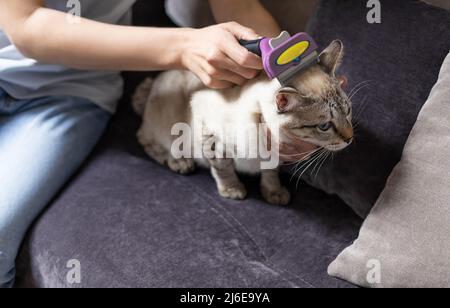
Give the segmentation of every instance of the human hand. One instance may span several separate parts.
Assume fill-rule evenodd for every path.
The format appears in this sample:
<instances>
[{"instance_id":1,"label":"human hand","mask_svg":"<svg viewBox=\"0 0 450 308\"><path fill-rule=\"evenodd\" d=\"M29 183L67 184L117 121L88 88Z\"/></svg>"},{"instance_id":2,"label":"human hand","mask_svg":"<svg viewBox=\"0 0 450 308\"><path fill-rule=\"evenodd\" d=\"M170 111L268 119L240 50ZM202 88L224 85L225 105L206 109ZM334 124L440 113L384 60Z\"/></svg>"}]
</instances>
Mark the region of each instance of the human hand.
<instances>
[{"instance_id":1,"label":"human hand","mask_svg":"<svg viewBox=\"0 0 450 308\"><path fill-rule=\"evenodd\" d=\"M183 67L195 73L202 81L207 86L214 89L222 89L237 85L243 85L249 80L257 76L259 71L263 69L261 58L250 52L239 44L239 39L250 40L257 39L259 36L252 30L234 22L230 22L201 29L192 30L187 33L187 47L183 52L181 61Z\"/></svg>"}]
</instances>

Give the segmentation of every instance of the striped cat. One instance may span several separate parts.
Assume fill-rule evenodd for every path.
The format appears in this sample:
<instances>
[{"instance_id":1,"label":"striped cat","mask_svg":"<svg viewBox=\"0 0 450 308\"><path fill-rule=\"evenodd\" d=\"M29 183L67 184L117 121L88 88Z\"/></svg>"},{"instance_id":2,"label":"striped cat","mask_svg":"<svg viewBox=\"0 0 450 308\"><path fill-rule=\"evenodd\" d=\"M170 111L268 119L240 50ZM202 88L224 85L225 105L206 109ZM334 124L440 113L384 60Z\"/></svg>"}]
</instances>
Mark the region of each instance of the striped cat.
<instances>
[{"instance_id":1,"label":"striped cat","mask_svg":"<svg viewBox=\"0 0 450 308\"><path fill-rule=\"evenodd\" d=\"M346 78L336 76L336 71L342 60L344 47L342 41L334 41L320 55L318 63L304 71L293 79L289 87L281 87L277 80L269 80L263 75L251 81L243 87L237 87L219 91L204 88L199 80L192 73L180 71L170 71L162 74L155 80L148 79L138 89L135 95L133 104L136 111L143 116L143 123L138 133L138 138L148 155L161 164L166 165L175 172L186 174L194 171L196 164L210 168L221 196L233 199L244 199L248 193L236 173L261 174L261 191L264 198L270 203L284 206L290 202L290 193L280 182L277 163L272 169L261 168L264 159L260 157L244 158L231 156L224 149L235 148L240 144L245 144L251 147L261 143L251 141L268 139L267 132L278 132L271 136L270 147L284 147L301 140L311 145L310 153L298 153L296 159L301 160L310 158L325 157L327 153L343 150L353 141L352 109L350 100L343 89L346 82ZM180 156L172 150L177 137L172 135L172 128L178 123L185 123L192 127L202 127L201 133L191 136L192 143L186 147L202 149L202 157ZM237 136L228 136L226 130L221 130L224 126L246 127L250 124L258 125L263 123L267 126L267 130L258 130L257 135L249 138L245 133Z\"/></svg>"}]
</instances>

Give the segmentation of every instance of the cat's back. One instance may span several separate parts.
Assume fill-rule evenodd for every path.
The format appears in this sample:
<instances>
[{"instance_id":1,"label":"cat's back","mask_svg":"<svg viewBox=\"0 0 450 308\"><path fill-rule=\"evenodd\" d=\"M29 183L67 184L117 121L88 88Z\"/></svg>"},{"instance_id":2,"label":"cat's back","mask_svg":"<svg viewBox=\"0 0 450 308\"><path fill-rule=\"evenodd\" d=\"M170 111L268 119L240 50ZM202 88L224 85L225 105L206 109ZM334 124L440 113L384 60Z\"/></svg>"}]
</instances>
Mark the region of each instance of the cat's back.
<instances>
[{"instance_id":1,"label":"cat's back","mask_svg":"<svg viewBox=\"0 0 450 308\"><path fill-rule=\"evenodd\" d=\"M177 70L173 70L171 71L163 72L153 82L149 96L145 113L145 117L148 121L152 121L156 123L162 122L172 124L176 121L178 122L189 123L190 119L190 104L189 104L191 97L194 92L204 88L204 86L198 78L192 72Z\"/></svg>"},{"instance_id":2,"label":"cat's back","mask_svg":"<svg viewBox=\"0 0 450 308\"><path fill-rule=\"evenodd\" d=\"M180 123L190 123L191 119L190 98L193 92L203 87L203 86L196 76L189 72L174 70L161 73L155 80L149 80L146 88L150 88L150 92L146 95L143 119L143 126L140 131L139 136L141 143L147 143L156 140L169 151L173 140L171 133L173 125Z\"/></svg>"},{"instance_id":3,"label":"cat's back","mask_svg":"<svg viewBox=\"0 0 450 308\"><path fill-rule=\"evenodd\" d=\"M205 88L192 92L191 102L190 102L193 115L203 118L204 123L210 122L215 124L236 123L244 123L253 122L253 115L258 112L259 108L258 101L258 88L268 80L264 77L259 77L250 81L242 87L238 86L222 90L217 90Z\"/></svg>"},{"instance_id":4,"label":"cat's back","mask_svg":"<svg viewBox=\"0 0 450 308\"><path fill-rule=\"evenodd\" d=\"M174 95L181 96L188 102L192 94L197 91L204 89L205 87L199 79L192 73L188 71L174 70L161 73L155 81L151 95L154 97L173 97Z\"/></svg>"}]
</instances>

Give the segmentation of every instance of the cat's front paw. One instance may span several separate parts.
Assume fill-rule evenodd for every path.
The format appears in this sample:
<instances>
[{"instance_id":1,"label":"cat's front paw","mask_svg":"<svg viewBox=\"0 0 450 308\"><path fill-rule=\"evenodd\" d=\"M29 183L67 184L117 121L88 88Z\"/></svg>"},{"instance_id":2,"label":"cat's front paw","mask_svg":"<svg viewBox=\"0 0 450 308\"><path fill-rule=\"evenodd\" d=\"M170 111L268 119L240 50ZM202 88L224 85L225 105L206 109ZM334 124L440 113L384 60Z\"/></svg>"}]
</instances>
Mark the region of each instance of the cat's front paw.
<instances>
[{"instance_id":1,"label":"cat's front paw","mask_svg":"<svg viewBox=\"0 0 450 308\"><path fill-rule=\"evenodd\" d=\"M192 159L187 159L183 158L179 159L170 158L167 163L168 167L173 171L182 175L186 175L194 172L196 167L195 165L195 161Z\"/></svg>"},{"instance_id":2,"label":"cat's front paw","mask_svg":"<svg viewBox=\"0 0 450 308\"><path fill-rule=\"evenodd\" d=\"M286 187L281 187L278 189L262 189L262 194L265 200L269 203L275 205L285 206L288 205L291 199L291 195L289 191Z\"/></svg>"},{"instance_id":3,"label":"cat's front paw","mask_svg":"<svg viewBox=\"0 0 450 308\"><path fill-rule=\"evenodd\" d=\"M222 197L235 200L243 200L245 199L247 195L247 191L244 185L243 184L239 184L239 185L227 187L223 187L219 188L219 192Z\"/></svg>"}]
</instances>

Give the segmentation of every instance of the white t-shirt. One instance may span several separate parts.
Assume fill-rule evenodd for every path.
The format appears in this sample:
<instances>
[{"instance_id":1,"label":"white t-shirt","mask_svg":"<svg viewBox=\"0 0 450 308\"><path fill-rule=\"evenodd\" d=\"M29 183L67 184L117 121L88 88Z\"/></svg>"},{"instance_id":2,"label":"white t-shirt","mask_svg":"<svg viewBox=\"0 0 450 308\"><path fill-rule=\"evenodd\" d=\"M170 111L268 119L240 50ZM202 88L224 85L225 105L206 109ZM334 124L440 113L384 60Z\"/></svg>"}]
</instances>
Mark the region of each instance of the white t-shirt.
<instances>
[{"instance_id":1,"label":"white t-shirt","mask_svg":"<svg viewBox=\"0 0 450 308\"><path fill-rule=\"evenodd\" d=\"M59 65L43 64L23 56L11 43L4 32L0 28L0 87L13 97L19 99L29 99L46 96L76 96L88 99L110 112L114 112L123 90L123 82L118 72L87 71L70 69ZM111 24L131 24L131 8L136 0L79 0L82 17ZM65 12L71 11L73 7L66 6L74 1L62 0L46 0L46 7Z\"/></svg>"}]
</instances>

